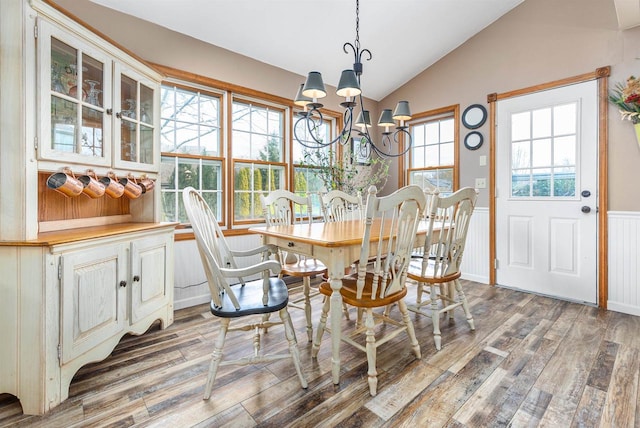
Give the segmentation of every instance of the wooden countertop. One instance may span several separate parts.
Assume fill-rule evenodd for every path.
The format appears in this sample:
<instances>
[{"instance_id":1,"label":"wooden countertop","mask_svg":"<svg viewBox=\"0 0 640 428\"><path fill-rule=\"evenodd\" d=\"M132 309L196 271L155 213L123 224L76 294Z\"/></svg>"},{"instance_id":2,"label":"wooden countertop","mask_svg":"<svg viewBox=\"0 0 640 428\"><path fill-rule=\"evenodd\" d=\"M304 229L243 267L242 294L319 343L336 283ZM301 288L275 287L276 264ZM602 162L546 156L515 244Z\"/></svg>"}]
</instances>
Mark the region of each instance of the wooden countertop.
<instances>
[{"instance_id":1,"label":"wooden countertop","mask_svg":"<svg viewBox=\"0 0 640 428\"><path fill-rule=\"evenodd\" d=\"M121 234L167 228L173 228L180 223L166 222L159 223L125 223L97 226L64 230L48 232L39 234L37 239L25 241L0 241L0 246L47 246L63 244L84 240L113 236Z\"/></svg>"}]
</instances>

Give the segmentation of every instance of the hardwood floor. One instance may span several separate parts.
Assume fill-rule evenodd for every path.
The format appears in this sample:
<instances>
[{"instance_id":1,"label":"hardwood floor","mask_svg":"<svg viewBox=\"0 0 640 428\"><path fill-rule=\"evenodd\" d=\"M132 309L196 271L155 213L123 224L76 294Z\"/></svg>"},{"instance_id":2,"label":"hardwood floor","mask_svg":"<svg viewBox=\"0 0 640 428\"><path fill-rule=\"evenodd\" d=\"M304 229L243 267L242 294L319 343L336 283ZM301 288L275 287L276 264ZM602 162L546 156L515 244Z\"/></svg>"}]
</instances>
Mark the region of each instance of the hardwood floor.
<instances>
[{"instance_id":1,"label":"hardwood floor","mask_svg":"<svg viewBox=\"0 0 640 428\"><path fill-rule=\"evenodd\" d=\"M317 361L311 358L311 344L306 342L304 311L291 309L309 389L302 390L292 364L286 360L258 366L227 366L220 369L210 401L201 400L217 323L211 318L206 305L176 311L174 324L164 331L154 326L143 336L126 336L106 360L81 368L70 385L70 398L44 416L23 416L18 400L8 394L0 395L0 426L20 427L134 426L189 427L313 426L370 427L494 427L498 426L601 427L640 427L639 385L640 318L501 288L463 281L476 323L476 332L471 332L460 309L452 321L441 321L443 351L437 352L433 344L430 319L412 314L423 356L416 361L404 334L378 349L378 396L368 395L366 355L345 343L341 348L341 382L337 387L331 383L330 340L325 335ZM251 340L242 333L229 336L225 349L229 353L251 350ZM280 327L266 334L264 349L274 351L284 348ZM317 322L321 303L318 295L313 316Z\"/></svg>"}]
</instances>

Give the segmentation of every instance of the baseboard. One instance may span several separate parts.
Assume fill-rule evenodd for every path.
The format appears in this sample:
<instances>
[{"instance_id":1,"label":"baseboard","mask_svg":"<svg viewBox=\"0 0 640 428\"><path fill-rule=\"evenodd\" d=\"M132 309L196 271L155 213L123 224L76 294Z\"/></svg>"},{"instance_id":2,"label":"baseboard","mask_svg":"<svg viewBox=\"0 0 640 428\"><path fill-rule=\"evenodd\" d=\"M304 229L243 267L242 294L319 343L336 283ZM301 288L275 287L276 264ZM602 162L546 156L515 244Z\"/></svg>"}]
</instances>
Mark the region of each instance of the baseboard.
<instances>
[{"instance_id":1,"label":"baseboard","mask_svg":"<svg viewBox=\"0 0 640 428\"><path fill-rule=\"evenodd\" d=\"M640 316L640 307L632 305L617 302L607 301L607 310L618 312L622 313L636 316Z\"/></svg>"}]
</instances>

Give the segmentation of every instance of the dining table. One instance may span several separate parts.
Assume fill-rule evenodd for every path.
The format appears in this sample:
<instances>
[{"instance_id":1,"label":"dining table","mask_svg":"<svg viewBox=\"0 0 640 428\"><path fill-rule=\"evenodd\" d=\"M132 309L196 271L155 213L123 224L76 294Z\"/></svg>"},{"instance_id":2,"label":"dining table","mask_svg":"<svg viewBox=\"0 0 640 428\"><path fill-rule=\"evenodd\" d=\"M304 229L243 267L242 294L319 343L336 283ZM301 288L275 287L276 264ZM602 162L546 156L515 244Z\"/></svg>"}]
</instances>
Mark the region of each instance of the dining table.
<instances>
[{"instance_id":1,"label":"dining table","mask_svg":"<svg viewBox=\"0 0 640 428\"><path fill-rule=\"evenodd\" d=\"M324 263L328 271L328 277L332 292L330 299L330 327L333 332L341 332L342 298L340 291L346 268L359 259L365 228L365 220L346 220L333 222L316 222L309 224L301 224L251 227L248 231L262 235L263 244L273 244L283 250L315 258ZM392 228L390 219L383 222L379 219L374 219L372 224L370 246L377 246L380 240L388 241ZM340 356L340 334L331 334L332 350L332 379L334 384L339 384ZM428 222L422 220L418 230L416 247L422 246L427 230ZM313 341L314 356L316 355L319 344L316 337ZM375 249L371 248L370 253L375 253Z\"/></svg>"}]
</instances>

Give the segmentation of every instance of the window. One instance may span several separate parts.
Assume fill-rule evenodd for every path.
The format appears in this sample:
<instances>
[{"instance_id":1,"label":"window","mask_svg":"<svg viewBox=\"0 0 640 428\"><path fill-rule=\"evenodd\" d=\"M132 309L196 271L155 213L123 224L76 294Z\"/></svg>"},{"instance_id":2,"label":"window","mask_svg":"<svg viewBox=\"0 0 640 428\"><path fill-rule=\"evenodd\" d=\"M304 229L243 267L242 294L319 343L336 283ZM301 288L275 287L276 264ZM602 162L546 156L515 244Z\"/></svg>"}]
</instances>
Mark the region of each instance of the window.
<instances>
[{"instance_id":1,"label":"window","mask_svg":"<svg viewBox=\"0 0 640 428\"><path fill-rule=\"evenodd\" d=\"M221 146L221 95L190 89L164 85L161 90L161 149L162 153L161 168L161 186L164 221L188 222L182 203L181 191L190 185L201 192L219 220L223 220L224 202L222 195L223 183L223 162Z\"/></svg>"},{"instance_id":2,"label":"window","mask_svg":"<svg viewBox=\"0 0 640 428\"><path fill-rule=\"evenodd\" d=\"M234 224L263 218L259 197L260 193L286 188L286 171L287 165L284 161L285 148L284 123L284 110L243 100L234 100L232 107L232 120L231 151L233 159L234 183L233 218Z\"/></svg>"},{"instance_id":3,"label":"window","mask_svg":"<svg viewBox=\"0 0 640 428\"><path fill-rule=\"evenodd\" d=\"M312 202L312 210L314 217L322 212L321 205L320 192L331 190L326 188L326 186L320 175L317 175L318 167L313 165L328 165L335 162L335 152L328 147L315 149L307 148L294 139L292 146L293 182L293 192L300 195L310 194ZM332 122L325 120L322 125L316 131L316 139L324 141L332 137L331 130ZM313 141L304 122L302 122L298 125L297 132L297 136L313 145Z\"/></svg>"},{"instance_id":4,"label":"window","mask_svg":"<svg viewBox=\"0 0 640 428\"><path fill-rule=\"evenodd\" d=\"M516 113L511 116L511 196L520 198L529 197L575 197L576 179L577 127L578 107L576 102Z\"/></svg>"},{"instance_id":5,"label":"window","mask_svg":"<svg viewBox=\"0 0 640 428\"><path fill-rule=\"evenodd\" d=\"M259 194L278 189L290 189L299 194L311 193L314 213L320 215L320 200L318 194L323 184L313 171L318 159L311 157L304 159L303 147L290 135L292 112L289 101L251 90L237 91L238 87L197 77L193 80L182 72L175 69L161 91L161 165L160 178L162 197L163 221L188 222L182 202L182 190L190 185L200 192L213 210L219 222L228 228L243 227L264 222ZM321 138L331 135L340 116L331 113L317 132ZM319 150L309 150L315 154ZM327 149L323 153L332 153Z\"/></svg>"},{"instance_id":6,"label":"window","mask_svg":"<svg viewBox=\"0 0 640 428\"><path fill-rule=\"evenodd\" d=\"M423 121L410 124L410 130L412 137L412 144L409 156L409 165L408 178L409 184L416 184L422 187L428 182L440 189L441 193L449 193L454 191L457 185L455 172L456 164L456 135L455 118L452 111L444 116L434 117L426 117Z\"/></svg>"}]
</instances>

